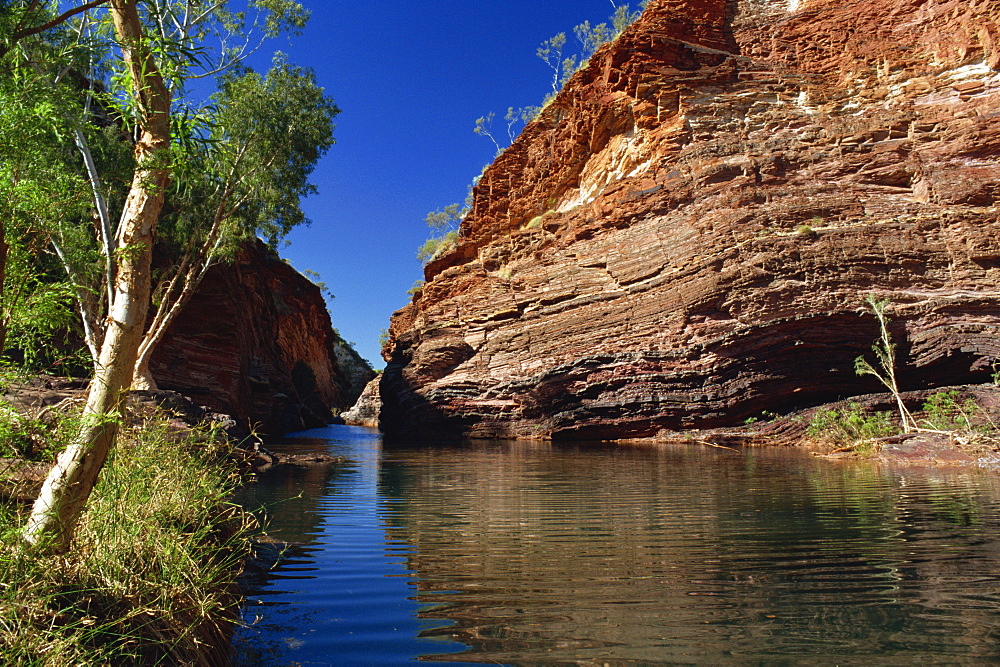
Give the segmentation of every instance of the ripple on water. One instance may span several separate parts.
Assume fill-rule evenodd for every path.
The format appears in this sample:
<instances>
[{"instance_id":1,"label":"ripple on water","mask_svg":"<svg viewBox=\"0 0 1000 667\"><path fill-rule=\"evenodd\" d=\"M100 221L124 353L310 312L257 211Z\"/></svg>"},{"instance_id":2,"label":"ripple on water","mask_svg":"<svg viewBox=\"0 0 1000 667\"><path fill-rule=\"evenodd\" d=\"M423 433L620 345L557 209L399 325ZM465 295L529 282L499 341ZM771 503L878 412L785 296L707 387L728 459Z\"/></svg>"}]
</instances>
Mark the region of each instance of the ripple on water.
<instances>
[{"instance_id":1,"label":"ripple on water","mask_svg":"<svg viewBox=\"0 0 1000 667\"><path fill-rule=\"evenodd\" d=\"M517 443L381 450L370 431L335 426L293 446L328 448L352 461L336 470L261 481L257 500L271 504L271 530L278 538L307 544L251 594L247 615L263 619L240 637L271 664L344 664L355 660L368 664L396 664L418 658L468 662L601 664L608 661L718 663L791 661L808 664L933 661L979 663L999 660L1000 489L993 476L945 471L897 471L874 464L831 464L788 451L754 450L738 453L697 448L619 449Z\"/></svg>"}]
</instances>

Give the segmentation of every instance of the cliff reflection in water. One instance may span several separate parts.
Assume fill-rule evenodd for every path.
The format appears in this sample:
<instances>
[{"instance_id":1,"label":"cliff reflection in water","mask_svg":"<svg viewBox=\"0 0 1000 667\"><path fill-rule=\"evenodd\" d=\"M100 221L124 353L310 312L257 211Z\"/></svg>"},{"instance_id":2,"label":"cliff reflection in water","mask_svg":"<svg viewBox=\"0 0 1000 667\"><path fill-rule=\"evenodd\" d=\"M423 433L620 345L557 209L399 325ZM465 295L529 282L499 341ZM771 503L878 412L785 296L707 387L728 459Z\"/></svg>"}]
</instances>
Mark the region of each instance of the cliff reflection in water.
<instances>
[{"instance_id":1,"label":"cliff reflection in water","mask_svg":"<svg viewBox=\"0 0 1000 667\"><path fill-rule=\"evenodd\" d=\"M829 463L786 450L734 452L708 448L616 449L501 443L458 448L401 449L384 452L379 484L390 539L413 545L406 564L417 575L418 601L431 605L420 616L454 621L457 625L432 631L468 644L472 649L449 659L522 664L536 662L706 662L813 658L851 662L874 656L972 662L998 659L1000 543L996 535L1000 512L998 480L976 472L891 470L869 463Z\"/></svg>"},{"instance_id":2,"label":"cliff reflection in water","mask_svg":"<svg viewBox=\"0 0 1000 667\"><path fill-rule=\"evenodd\" d=\"M241 490L237 497L253 510L262 507L267 509L261 516L267 524L279 527L281 539L289 542L306 543L315 537L325 516L317 501L330 490L336 488L336 478L350 473L344 466L323 464L319 465L281 465L273 466L259 473L255 482ZM318 438L298 438L295 452L312 453L325 453L327 446L326 440Z\"/></svg>"}]
</instances>

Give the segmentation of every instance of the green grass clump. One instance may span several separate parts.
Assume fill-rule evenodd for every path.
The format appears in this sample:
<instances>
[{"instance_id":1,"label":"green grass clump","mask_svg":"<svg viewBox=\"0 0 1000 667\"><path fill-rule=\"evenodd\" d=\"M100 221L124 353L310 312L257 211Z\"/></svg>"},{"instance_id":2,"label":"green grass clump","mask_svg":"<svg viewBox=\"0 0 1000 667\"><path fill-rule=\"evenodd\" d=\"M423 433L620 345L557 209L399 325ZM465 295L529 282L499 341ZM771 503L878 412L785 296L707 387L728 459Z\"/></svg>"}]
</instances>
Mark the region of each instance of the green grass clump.
<instances>
[{"instance_id":1,"label":"green grass clump","mask_svg":"<svg viewBox=\"0 0 1000 667\"><path fill-rule=\"evenodd\" d=\"M923 417L922 421L928 428L945 431L958 430L969 430L973 428L973 419L980 409L974 399L968 398L962 402L960 394L957 390L950 390L936 393L929 396L922 406Z\"/></svg>"},{"instance_id":2,"label":"green grass clump","mask_svg":"<svg viewBox=\"0 0 1000 667\"><path fill-rule=\"evenodd\" d=\"M893 423L891 413L882 411L867 412L854 402L843 409L821 410L815 414L807 428L806 433L812 439L831 445L839 447L855 446L855 451L862 454L873 454L877 448L866 441L899 433L899 427Z\"/></svg>"},{"instance_id":3,"label":"green grass clump","mask_svg":"<svg viewBox=\"0 0 1000 667\"><path fill-rule=\"evenodd\" d=\"M170 437L164 425L153 424L125 429L101 476L68 555L51 557L34 554L20 540L25 508L0 504L0 664L49 666L104 664L220 664L225 658L230 622L235 619L238 600L231 585L244 557L246 526L240 513L226 500L238 480L235 470L223 461L221 442L210 436L179 442Z\"/></svg>"}]
</instances>

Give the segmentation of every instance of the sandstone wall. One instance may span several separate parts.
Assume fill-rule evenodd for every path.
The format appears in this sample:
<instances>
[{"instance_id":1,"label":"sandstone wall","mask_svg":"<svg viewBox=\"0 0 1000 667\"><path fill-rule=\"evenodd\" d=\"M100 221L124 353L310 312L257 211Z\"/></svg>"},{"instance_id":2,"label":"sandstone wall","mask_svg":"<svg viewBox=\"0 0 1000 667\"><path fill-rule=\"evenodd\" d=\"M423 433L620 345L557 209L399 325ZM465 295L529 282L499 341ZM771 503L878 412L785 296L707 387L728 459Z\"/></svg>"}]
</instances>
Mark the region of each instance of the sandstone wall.
<instances>
[{"instance_id":1,"label":"sandstone wall","mask_svg":"<svg viewBox=\"0 0 1000 667\"><path fill-rule=\"evenodd\" d=\"M603 49L485 174L476 189L473 213L462 225L458 249L426 266L426 286L392 320L383 385L382 427L391 433L504 437L638 437L672 429L733 425L765 410L782 411L879 389L854 373L853 359L869 350L878 328L861 301L869 292L889 300L904 388L988 380L990 364L1000 358L1000 1L985 0L654 0L638 22Z\"/></svg>"},{"instance_id":2,"label":"sandstone wall","mask_svg":"<svg viewBox=\"0 0 1000 667\"><path fill-rule=\"evenodd\" d=\"M345 409L351 406L374 373L334 332L319 288L271 253L258 241L247 246L233 263L212 267L189 304L171 327L150 366L160 388L178 391L217 411L233 415L241 425L271 434L324 425L329 421L332 409Z\"/></svg>"}]
</instances>

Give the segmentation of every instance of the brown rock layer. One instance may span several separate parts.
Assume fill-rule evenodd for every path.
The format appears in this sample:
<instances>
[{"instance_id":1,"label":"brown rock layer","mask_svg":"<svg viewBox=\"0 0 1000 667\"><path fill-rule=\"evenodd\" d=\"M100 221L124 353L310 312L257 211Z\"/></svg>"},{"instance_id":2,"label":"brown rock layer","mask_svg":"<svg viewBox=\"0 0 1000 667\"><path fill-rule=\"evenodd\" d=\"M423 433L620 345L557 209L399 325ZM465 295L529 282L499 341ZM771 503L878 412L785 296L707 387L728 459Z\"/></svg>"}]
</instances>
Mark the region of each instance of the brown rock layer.
<instances>
[{"instance_id":1,"label":"brown rock layer","mask_svg":"<svg viewBox=\"0 0 1000 667\"><path fill-rule=\"evenodd\" d=\"M327 424L333 408L348 409L375 373L334 331L319 288L265 248L260 241L248 245L233 263L212 267L194 296L171 327L153 358L151 369L159 387L183 393L200 404L233 416L241 425L264 433L275 434Z\"/></svg>"},{"instance_id":2,"label":"brown rock layer","mask_svg":"<svg viewBox=\"0 0 1000 667\"><path fill-rule=\"evenodd\" d=\"M985 381L1000 353L1000 3L996 0L654 0L639 21L597 54L482 177L455 251L427 265L424 290L392 319L384 380L382 425L388 432L429 435L626 438L654 435L662 429L727 427L764 410L783 411L880 389L854 372L854 358L869 351L878 327L861 302L869 292L889 301L904 388Z\"/></svg>"}]
</instances>

